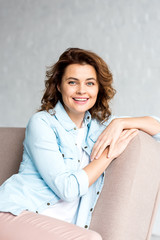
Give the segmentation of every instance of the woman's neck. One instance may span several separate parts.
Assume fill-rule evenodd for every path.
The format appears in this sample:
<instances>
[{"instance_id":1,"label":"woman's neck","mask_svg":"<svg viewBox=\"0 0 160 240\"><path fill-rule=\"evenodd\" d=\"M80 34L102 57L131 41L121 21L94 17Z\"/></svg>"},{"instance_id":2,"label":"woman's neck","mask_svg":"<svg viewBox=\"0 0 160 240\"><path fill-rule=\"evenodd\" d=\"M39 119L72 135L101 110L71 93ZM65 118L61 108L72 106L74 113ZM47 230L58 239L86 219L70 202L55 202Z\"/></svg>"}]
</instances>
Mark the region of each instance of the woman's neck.
<instances>
[{"instance_id":1,"label":"woman's neck","mask_svg":"<svg viewBox=\"0 0 160 240\"><path fill-rule=\"evenodd\" d=\"M79 129L80 127L81 129L84 117L84 113L82 116L82 114L78 114L74 115L68 113L68 114L71 119Z\"/></svg>"},{"instance_id":2,"label":"woman's neck","mask_svg":"<svg viewBox=\"0 0 160 240\"><path fill-rule=\"evenodd\" d=\"M71 117L71 119L79 129L80 128L82 127L83 119L84 118L72 119Z\"/></svg>"},{"instance_id":3,"label":"woman's neck","mask_svg":"<svg viewBox=\"0 0 160 240\"><path fill-rule=\"evenodd\" d=\"M71 109L68 109L64 104L64 109L65 109L67 113L70 118L75 124L78 128L81 128L82 126L83 121L85 113L85 112L80 113L76 113L72 111L69 110Z\"/></svg>"}]
</instances>

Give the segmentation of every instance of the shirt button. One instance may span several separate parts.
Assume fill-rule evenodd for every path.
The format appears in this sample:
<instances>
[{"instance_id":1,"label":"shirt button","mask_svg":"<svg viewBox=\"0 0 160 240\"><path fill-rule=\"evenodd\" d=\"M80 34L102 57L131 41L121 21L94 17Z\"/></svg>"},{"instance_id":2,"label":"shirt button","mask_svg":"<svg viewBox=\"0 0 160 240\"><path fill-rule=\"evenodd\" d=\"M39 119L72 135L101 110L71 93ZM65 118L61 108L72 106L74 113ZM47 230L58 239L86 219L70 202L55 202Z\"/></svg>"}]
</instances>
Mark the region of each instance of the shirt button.
<instances>
[{"instance_id":1,"label":"shirt button","mask_svg":"<svg viewBox=\"0 0 160 240\"><path fill-rule=\"evenodd\" d=\"M88 146L83 147L86 149L87 147Z\"/></svg>"},{"instance_id":2,"label":"shirt button","mask_svg":"<svg viewBox=\"0 0 160 240\"><path fill-rule=\"evenodd\" d=\"M88 225L85 225L84 228L88 228Z\"/></svg>"},{"instance_id":3,"label":"shirt button","mask_svg":"<svg viewBox=\"0 0 160 240\"><path fill-rule=\"evenodd\" d=\"M48 207L50 204L51 203L47 203Z\"/></svg>"},{"instance_id":4,"label":"shirt button","mask_svg":"<svg viewBox=\"0 0 160 240\"><path fill-rule=\"evenodd\" d=\"M80 160L77 161L80 162Z\"/></svg>"},{"instance_id":5,"label":"shirt button","mask_svg":"<svg viewBox=\"0 0 160 240\"><path fill-rule=\"evenodd\" d=\"M98 190L97 194L98 196L100 192Z\"/></svg>"},{"instance_id":6,"label":"shirt button","mask_svg":"<svg viewBox=\"0 0 160 240\"><path fill-rule=\"evenodd\" d=\"M64 154L62 154L62 157L64 157Z\"/></svg>"},{"instance_id":7,"label":"shirt button","mask_svg":"<svg viewBox=\"0 0 160 240\"><path fill-rule=\"evenodd\" d=\"M38 211L35 212L38 214Z\"/></svg>"},{"instance_id":8,"label":"shirt button","mask_svg":"<svg viewBox=\"0 0 160 240\"><path fill-rule=\"evenodd\" d=\"M89 115L87 118L88 119L90 119Z\"/></svg>"},{"instance_id":9,"label":"shirt button","mask_svg":"<svg viewBox=\"0 0 160 240\"><path fill-rule=\"evenodd\" d=\"M76 130L76 127L74 127L74 130Z\"/></svg>"},{"instance_id":10,"label":"shirt button","mask_svg":"<svg viewBox=\"0 0 160 240\"><path fill-rule=\"evenodd\" d=\"M91 208L90 211L91 213L93 210L93 208Z\"/></svg>"},{"instance_id":11,"label":"shirt button","mask_svg":"<svg viewBox=\"0 0 160 240\"><path fill-rule=\"evenodd\" d=\"M77 143L74 144L77 146Z\"/></svg>"}]
</instances>

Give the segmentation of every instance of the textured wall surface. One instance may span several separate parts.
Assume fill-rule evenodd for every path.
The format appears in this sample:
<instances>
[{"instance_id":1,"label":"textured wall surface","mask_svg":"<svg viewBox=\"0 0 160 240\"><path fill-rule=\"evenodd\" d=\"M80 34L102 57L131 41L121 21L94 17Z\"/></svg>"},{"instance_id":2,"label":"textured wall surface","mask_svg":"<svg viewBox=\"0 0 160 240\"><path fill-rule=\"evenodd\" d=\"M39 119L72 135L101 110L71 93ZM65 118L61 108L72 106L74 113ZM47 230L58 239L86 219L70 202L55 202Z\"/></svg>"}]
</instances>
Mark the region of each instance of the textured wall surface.
<instances>
[{"instance_id":1,"label":"textured wall surface","mask_svg":"<svg viewBox=\"0 0 160 240\"><path fill-rule=\"evenodd\" d=\"M159 12L160 4L160 0L90 0L86 1L76 0L4 0L0 0L0 77L0 126L25 126L29 118L32 114L39 106L44 87L45 67L55 62L60 54L68 47L80 47L94 51L104 58L109 65L114 75L114 85L117 91L117 94L113 102L113 113L120 115L155 115L160 116L160 26L160 16Z\"/></svg>"},{"instance_id":2,"label":"textured wall surface","mask_svg":"<svg viewBox=\"0 0 160 240\"><path fill-rule=\"evenodd\" d=\"M36 110L40 105L40 101L43 91L46 66L55 62L60 54L68 47L78 47L91 50L103 57L110 67L114 76L114 85L117 91L116 96L112 104L114 114L119 115L133 115L137 116L146 115L155 115L160 117L160 16L159 12L160 6L160 0L84 0L0 0L0 104L0 126L26 126L29 118Z\"/></svg>"}]
</instances>

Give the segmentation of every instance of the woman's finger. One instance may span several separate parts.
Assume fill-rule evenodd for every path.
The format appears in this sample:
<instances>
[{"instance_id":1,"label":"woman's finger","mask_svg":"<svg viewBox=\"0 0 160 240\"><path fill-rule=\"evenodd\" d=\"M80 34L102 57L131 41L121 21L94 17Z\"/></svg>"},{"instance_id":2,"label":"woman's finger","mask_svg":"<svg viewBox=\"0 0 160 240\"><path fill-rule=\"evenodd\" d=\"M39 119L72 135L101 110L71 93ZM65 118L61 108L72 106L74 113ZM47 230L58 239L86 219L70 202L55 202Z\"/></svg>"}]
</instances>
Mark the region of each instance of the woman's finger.
<instances>
[{"instance_id":1,"label":"woman's finger","mask_svg":"<svg viewBox=\"0 0 160 240\"><path fill-rule=\"evenodd\" d=\"M120 137L120 139L125 139L133 133L139 131L136 129L132 129L128 130L124 130Z\"/></svg>"},{"instance_id":2,"label":"woman's finger","mask_svg":"<svg viewBox=\"0 0 160 240\"><path fill-rule=\"evenodd\" d=\"M110 155L111 158L113 158L113 156L117 156L116 157L120 155L125 149L131 140L137 135L139 131L136 129L132 129L130 130L124 130L124 131L121 135L117 142L115 144L115 148L113 149L111 154ZM117 151L118 153L118 154L116 153Z\"/></svg>"},{"instance_id":3,"label":"woman's finger","mask_svg":"<svg viewBox=\"0 0 160 240\"><path fill-rule=\"evenodd\" d=\"M106 146L109 145L109 137L108 139L107 135L104 134L104 131L99 137L93 147L91 154L91 159L94 159L99 151L102 145L106 142Z\"/></svg>"},{"instance_id":4,"label":"woman's finger","mask_svg":"<svg viewBox=\"0 0 160 240\"><path fill-rule=\"evenodd\" d=\"M105 143L102 144L99 149L96 155L95 154L95 159L98 159L106 148L110 145L109 144L105 142Z\"/></svg>"},{"instance_id":5,"label":"woman's finger","mask_svg":"<svg viewBox=\"0 0 160 240\"><path fill-rule=\"evenodd\" d=\"M91 161L94 159L97 153L98 152L101 145L101 140L98 139L94 145L92 150L90 158L91 158Z\"/></svg>"},{"instance_id":6,"label":"woman's finger","mask_svg":"<svg viewBox=\"0 0 160 240\"><path fill-rule=\"evenodd\" d=\"M125 135L127 141L129 142L140 132L136 129L132 129L132 132L130 129L130 132L126 133L126 137Z\"/></svg>"},{"instance_id":7,"label":"woman's finger","mask_svg":"<svg viewBox=\"0 0 160 240\"><path fill-rule=\"evenodd\" d=\"M111 156L114 149L115 145L118 140L114 139L113 140L110 145L109 148L108 154L107 157L109 158ZM123 130L121 133L121 134L119 138L120 139L129 131L127 130Z\"/></svg>"},{"instance_id":8,"label":"woman's finger","mask_svg":"<svg viewBox=\"0 0 160 240\"><path fill-rule=\"evenodd\" d=\"M108 150L107 158L109 158L111 156L114 149L115 144L116 143L112 142L109 147L109 152Z\"/></svg>"},{"instance_id":9,"label":"woman's finger","mask_svg":"<svg viewBox=\"0 0 160 240\"><path fill-rule=\"evenodd\" d=\"M109 147L109 143L108 142L103 140L103 141L100 142L95 145L92 151L91 156L91 161L94 159L98 159L102 153L106 148L108 145Z\"/></svg>"},{"instance_id":10,"label":"woman's finger","mask_svg":"<svg viewBox=\"0 0 160 240\"><path fill-rule=\"evenodd\" d=\"M103 151L109 146L110 146L110 150L112 151L116 142L120 136L122 131L123 131L123 127L121 123L120 119L116 119L112 121L100 135L92 150L91 156L91 160L93 160L95 158L99 158Z\"/></svg>"},{"instance_id":11,"label":"woman's finger","mask_svg":"<svg viewBox=\"0 0 160 240\"><path fill-rule=\"evenodd\" d=\"M120 141L121 146L122 144L122 148L124 148L125 149L131 140L137 135L139 131L136 129L137 130L133 129L135 130L131 129L133 130L128 130L128 133L127 131L121 140Z\"/></svg>"}]
</instances>

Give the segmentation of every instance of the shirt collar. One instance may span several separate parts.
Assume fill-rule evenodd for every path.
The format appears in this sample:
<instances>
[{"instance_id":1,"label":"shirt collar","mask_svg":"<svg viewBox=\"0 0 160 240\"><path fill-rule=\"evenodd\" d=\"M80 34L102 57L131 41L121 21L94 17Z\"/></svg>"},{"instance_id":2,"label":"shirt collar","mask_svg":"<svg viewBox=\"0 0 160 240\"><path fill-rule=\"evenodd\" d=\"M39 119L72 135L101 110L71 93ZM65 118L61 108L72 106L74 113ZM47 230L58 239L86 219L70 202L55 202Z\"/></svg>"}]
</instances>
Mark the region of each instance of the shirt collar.
<instances>
[{"instance_id":1,"label":"shirt collar","mask_svg":"<svg viewBox=\"0 0 160 240\"><path fill-rule=\"evenodd\" d=\"M77 126L75 124L70 118L63 106L61 102L59 100L58 102L53 110L53 113L63 127L68 131L72 130L73 129L77 130ZM85 126L89 124L91 120L91 113L90 115L89 111L86 111L84 118L84 124Z\"/></svg>"}]
</instances>

